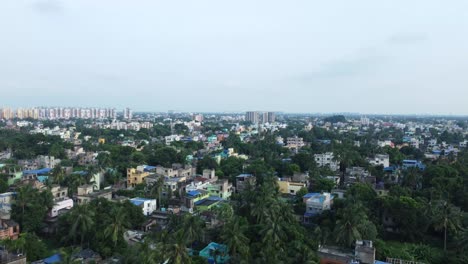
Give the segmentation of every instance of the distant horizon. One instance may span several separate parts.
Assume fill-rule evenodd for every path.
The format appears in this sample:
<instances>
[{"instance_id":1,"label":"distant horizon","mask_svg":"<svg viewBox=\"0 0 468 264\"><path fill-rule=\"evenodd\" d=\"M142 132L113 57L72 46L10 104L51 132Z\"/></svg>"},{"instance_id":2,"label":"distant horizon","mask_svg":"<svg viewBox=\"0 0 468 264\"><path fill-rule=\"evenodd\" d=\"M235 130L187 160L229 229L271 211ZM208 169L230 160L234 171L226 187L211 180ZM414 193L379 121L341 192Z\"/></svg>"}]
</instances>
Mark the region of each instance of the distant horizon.
<instances>
[{"instance_id":1,"label":"distant horizon","mask_svg":"<svg viewBox=\"0 0 468 264\"><path fill-rule=\"evenodd\" d=\"M274 112L278 114L295 115L309 115L330 116L334 115L355 116L359 116L363 117L368 116L399 116L422 117L467 117L468 119L468 114L444 114L422 113L371 113L349 112L293 112L273 110L261 110L255 109L232 111L218 111L214 110L210 111L181 111L173 109L163 110L141 110L130 107L127 107L132 110L134 114L144 113L157 113L161 114L166 113L166 114L173 110L175 114L176 113L209 114L244 114L249 111L268 112ZM126 107L104 106L79 106L61 105L57 105L25 106L13 107L8 105L4 105L0 104L0 109L9 108L15 111L18 109L45 108L98 108L105 109L103 108L115 109L118 113L122 113Z\"/></svg>"}]
</instances>

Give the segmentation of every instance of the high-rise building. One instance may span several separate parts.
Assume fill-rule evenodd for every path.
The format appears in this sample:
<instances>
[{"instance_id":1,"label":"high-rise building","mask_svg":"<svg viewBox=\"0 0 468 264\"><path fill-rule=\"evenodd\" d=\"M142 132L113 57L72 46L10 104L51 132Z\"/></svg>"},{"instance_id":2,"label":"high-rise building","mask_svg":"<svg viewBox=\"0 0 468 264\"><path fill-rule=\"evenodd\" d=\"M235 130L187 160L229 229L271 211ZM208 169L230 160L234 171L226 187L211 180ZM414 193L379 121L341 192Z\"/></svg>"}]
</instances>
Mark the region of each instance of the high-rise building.
<instances>
[{"instance_id":1,"label":"high-rise building","mask_svg":"<svg viewBox=\"0 0 468 264\"><path fill-rule=\"evenodd\" d=\"M275 122L276 118L275 113L273 112L268 112L268 123L270 123L270 124Z\"/></svg>"},{"instance_id":2,"label":"high-rise building","mask_svg":"<svg viewBox=\"0 0 468 264\"><path fill-rule=\"evenodd\" d=\"M123 117L124 119L128 119L131 120L133 116L133 112L132 111L130 108L125 108L123 112Z\"/></svg>"},{"instance_id":3,"label":"high-rise building","mask_svg":"<svg viewBox=\"0 0 468 264\"><path fill-rule=\"evenodd\" d=\"M255 111L250 111L246 112L246 115L245 120L248 121L249 121L255 124L259 123L259 112Z\"/></svg>"}]
</instances>

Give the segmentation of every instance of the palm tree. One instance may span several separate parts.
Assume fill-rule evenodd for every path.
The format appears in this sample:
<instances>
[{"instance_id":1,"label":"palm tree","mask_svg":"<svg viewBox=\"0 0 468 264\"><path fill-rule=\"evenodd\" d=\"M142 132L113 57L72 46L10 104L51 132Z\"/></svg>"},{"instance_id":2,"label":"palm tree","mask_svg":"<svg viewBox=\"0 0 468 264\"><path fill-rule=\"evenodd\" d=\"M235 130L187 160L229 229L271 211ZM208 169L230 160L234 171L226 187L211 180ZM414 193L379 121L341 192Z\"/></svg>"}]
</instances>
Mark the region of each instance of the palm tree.
<instances>
[{"instance_id":1,"label":"palm tree","mask_svg":"<svg viewBox=\"0 0 468 264\"><path fill-rule=\"evenodd\" d=\"M76 249L74 249L71 247L67 248L62 248L59 250L60 258L60 263L67 264L78 264L82 262L79 260L74 258L74 255L78 253L79 251Z\"/></svg>"},{"instance_id":2,"label":"palm tree","mask_svg":"<svg viewBox=\"0 0 468 264\"><path fill-rule=\"evenodd\" d=\"M61 165L57 165L53 168L52 172L52 176L53 180L54 183L59 184L63 182L64 180L64 171Z\"/></svg>"},{"instance_id":3,"label":"palm tree","mask_svg":"<svg viewBox=\"0 0 468 264\"><path fill-rule=\"evenodd\" d=\"M190 248L192 248L193 241L194 242L200 240L202 236L203 232L203 222L198 216L186 215L184 219L181 231L184 233L185 240L190 244Z\"/></svg>"},{"instance_id":4,"label":"palm tree","mask_svg":"<svg viewBox=\"0 0 468 264\"><path fill-rule=\"evenodd\" d=\"M368 220L366 215L363 210L362 206L359 204L355 204L350 206L349 205L342 209L338 211L338 219L336 222L335 230L335 234L336 242L345 246L351 247L354 242L363 238L363 229L365 229L367 225L373 225Z\"/></svg>"},{"instance_id":5,"label":"palm tree","mask_svg":"<svg viewBox=\"0 0 468 264\"><path fill-rule=\"evenodd\" d=\"M461 223L460 225L461 216L461 212L459 208L452 205L449 202L442 200L437 201L432 211L432 220L433 226L436 231L444 231L444 251L446 251L447 241L447 231L451 231L455 233L461 229Z\"/></svg>"},{"instance_id":6,"label":"palm tree","mask_svg":"<svg viewBox=\"0 0 468 264\"><path fill-rule=\"evenodd\" d=\"M17 192L17 197L15 202L22 210L22 219L23 219L25 211L25 208L31 205L34 195L34 190L31 185L27 184L19 188Z\"/></svg>"},{"instance_id":7,"label":"palm tree","mask_svg":"<svg viewBox=\"0 0 468 264\"><path fill-rule=\"evenodd\" d=\"M130 224L127 219L127 214L124 208L125 207L120 207L117 209L112 210L111 215L112 219L111 220L112 222L107 227L104 231L104 234L114 242L114 246L116 246L119 239L123 237L123 233L125 232L125 229L130 227Z\"/></svg>"},{"instance_id":8,"label":"palm tree","mask_svg":"<svg viewBox=\"0 0 468 264\"><path fill-rule=\"evenodd\" d=\"M162 194L162 190L164 185L164 177L160 175L156 181L157 182L152 183L149 188L149 193L151 197L155 197L158 196L158 203L160 206L161 207L162 202L161 204L162 198L161 199Z\"/></svg>"},{"instance_id":9,"label":"palm tree","mask_svg":"<svg viewBox=\"0 0 468 264\"><path fill-rule=\"evenodd\" d=\"M186 247L186 242L185 237L182 231L178 231L180 232L175 232L171 238L169 244L167 244L166 251L168 263L173 264L182 264L191 263L191 259L188 253L188 251Z\"/></svg>"},{"instance_id":10,"label":"palm tree","mask_svg":"<svg viewBox=\"0 0 468 264\"><path fill-rule=\"evenodd\" d=\"M72 223L69 235L73 238L73 242L75 245L76 239L79 233L81 239L80 244L82 247L85 235L91 230L94 225L94 220L95 213L87 203L83 205L79 205L74 207L70 213L70 218L73 219L73 223Z\"/></svg>"},{"instance_id":11,"label":"palm tree","mask_svg":"<svg viewBox=\"0 0 468 264\"><path fill-rule=\"evenodd\" d=\"M246 221L242 217L234 216L224 225L221 236L222 241L226 244L228 248L230 253L233 257L237 257L238 254L244 257L249 254L249 238L245 235L247 230Z\"/></svg>"}]
</instances>

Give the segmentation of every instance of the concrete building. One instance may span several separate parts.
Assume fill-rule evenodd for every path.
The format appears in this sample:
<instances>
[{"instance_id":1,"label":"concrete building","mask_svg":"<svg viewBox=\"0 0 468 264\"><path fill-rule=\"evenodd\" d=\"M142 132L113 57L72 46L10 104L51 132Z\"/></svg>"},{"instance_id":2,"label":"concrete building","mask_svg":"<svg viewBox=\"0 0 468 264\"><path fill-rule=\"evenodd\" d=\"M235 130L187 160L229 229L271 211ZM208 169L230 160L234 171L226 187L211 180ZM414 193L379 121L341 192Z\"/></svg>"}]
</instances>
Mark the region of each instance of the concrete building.
<instances>
[{"instance_id":1,"label":"concrete building","mask_svg":"<svg viewBox=\"0 0 468 264\"><path fill-rule=\"evenodd\" d=\"M247 112L246 113L245 120L250 122L254 124L258 124L259 122L259 112L255 111L249 111Z\"/></svg>"},{"instance_id":2,"label":"concrete building","mask_svg":"<svg viewBox=\"0 0 468 264\"><path fill-rule=\"evenodd\" d=\"M215 196L219 197L223 199L227 199L231 196L233 189L232 184L229 183L227 179L223 179L213 183L209 183L205 186L202 188L205 190L209 193L210 196Z\"/></svg>"},{"instance_id":3,"label":"concrete building","mask_svg":"<svg viewBox=\"0 0 468 264\"><path fill-rule=\"evenodd\" d=\"M89 203L89 202L98 198L104 198L108 200L112 200L112 191L108 190L94 191L94 186L92 185L83 185L78 187L78 194L77 192L76 199L78 204L84 204Z\"/></svg>"},{"instance_id":4,"label":"concrete building","mask_svg":"<svg viewBox=\"0 0 468 264\"><path fill-rule=\"evenodd\" d=\"M372 158L368 159L368 161L371 165L376 166L382 165L385 168L390 166L390 164L389 155L385 154L377 154Z\"/></svg>"},{"instance_id":5,"label":"concrete building","mask_svg":"<svg viewBox=\"0 0 468 264\"><path fill-rule=\"evenodd\" d=\"M304 215L304 222L307 223L310 221L310 218L322 213L323 211L330 210L333 203L333 197L330 193L326 192L322 192L324 193L309 193L303 196L303 200L306 205L306 211Z\"/></svg>"},{"instance_id":6,"label":"concrete building","mask_svg":"<svg viewBox=\"0 0 468 264\"><path fill-rule=\"evenodd\" d=\"M279 187L279 191L284 194L289 194L296 195L296 194L301 188L305 188L306 187L306 183L298 182L294 182L284 178L278 178L277 182Z\"/></svg>"},{"instance_id":7,"label":"concrete building","mask_svg":"<svg viewBox=\"0 0 468 264\"><path fill-rule=\"evenodd\" d=\"M339 169L339 165L338 161L334 160L334 155L332 152L328 152L326 153L320 154L316 154L314 155L315 161L317 164L317 166L322 167L328 166L332 171L336 171Z\"/></svg>"},{"instance_id":8,"label":"concrete building","mask_svg":"<svg viewBox=\"0 0 468 264\"><path fill-rule=\"evenodd\" d=\"M303 138L295 136L296 137L288 137L287 140L286 147L291 148L296 148L294 149L303 148L301 147L305 146L303 139Z\"/></svg>"},{"instance_id":9,"label":"concrete building","mask_svg":"<svg viewBox=\"0 0 468 264\"><path fill-rule=\"evenodd\" d=\"M146 170L145 171L145 166L139 166L136 168L128 168L127 171L127 187L134 187L138 184L144 183L145 176L146 177L150 175L150 172Z\"/></svg>"},{"instance_id":10,"label":"concrete building","mask_svg":"<svg viewBox=\"0 0 468 264\"><path fill-rule=\"evenodd\" d=\"M242 174L236 177L236 191L237 193L241 192L246 189L248 184L250 184L254 185L256 181L256 177L250 174Z\"/></svg>"},{"instance_id":11,"label":"concrete building","mask_svg":"<svg viewBox=\"0 0 468 264\"><path fill-rule=\"evenodd\" d=\"M4 219L0 220L0 240L2 240L9 239L14 240L18 238L20 233L20 229L19 224L12 220L2 220Z\"/></svg>"},{"instance_id":12,"label":"concrete building","mask_svg":"<svg viewBox=\"0 0 468 264\"><path fill-rule=\"evenodd\" d=\"M151 215L157 208L157 204L156 199L152 199L140 198L136 197L138 198L134 198L130 199L130 202L135 205L141 208L144 215L147 216Z\"/></svg>"}]
</instances>

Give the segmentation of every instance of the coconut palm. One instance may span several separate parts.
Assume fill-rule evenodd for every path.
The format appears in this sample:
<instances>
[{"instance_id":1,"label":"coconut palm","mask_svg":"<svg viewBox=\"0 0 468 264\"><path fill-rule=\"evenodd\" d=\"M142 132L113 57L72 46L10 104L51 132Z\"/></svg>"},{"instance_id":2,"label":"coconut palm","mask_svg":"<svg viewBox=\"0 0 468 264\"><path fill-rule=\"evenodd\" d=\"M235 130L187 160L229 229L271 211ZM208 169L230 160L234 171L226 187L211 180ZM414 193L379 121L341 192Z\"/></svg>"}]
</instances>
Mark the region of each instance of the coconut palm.
<instances>
[{"instance_id":1,"label":"coconut palm","mask_svg":"<svg viewBox=\"0 0 468 264\"><path fill-rule=\"evenodd\" d=\"M168 261L168 263L173 264L182 264L191 263L191 259L188 253L188 251L186 247L186 242L184 234L182 231L178 231L180 232L175 232L172 236L169 242L166 246L166 252L167 256L165 257Z\"/></svg>"},{"instance_id":2,"label":"coconut palm","mask_svg":"<svg viewBox=\"0 0 468 264\"><path fill-rule=\"evenodd\" d=\"M34 194L34 190L31 185L28 184L23 186L18 189L17 193L17 197L15 202L17 206L21 208L22 212L22 219L23 219L26 207L31 205L33 200Z\"/></svg>"},{"instance_id":3,"label":"coconut palm","mask_svg":"<svg viewBox=\"0 0 468 264\"><path fill-rule=\"evenodd\" d=\"M120 238L122 238L124 233L126 229L130 227L130 224L127 219L127 214L124 207L117 207L119 208L114 208L111 213L111 222L104 231L104 234L114 242L114 246L116 246L119 239Z\"/></svg>"},{"instance_id":4,"label":"coconut palm","mask_svg":"<svg viewBox=\"0 0 468 264\"><path fill-rule=\"evenodd\" d=\"M249 239L246 235L247 229L246 220L238 216L234 216L225 224L222 231L221 238L228 248L230 253L233 257L237 257L237 255L244 257L249 254Z\"/></svg>"},{"instance_id":5,"label":"coconut palm","mask_svg":"<svg viewBox=\"0 0 468 264\"><path fill-rule=\"evenodd\" d=\"M444 251L446 251L447 243L447 231L455 233L461 229L461 223L460 225L461 217L461 212L459 208L452 205L449 202L442 200L436 202L432 209L432 222L433 226L436 231L444 231Z\"/></svg>"},{"instance_id":6,"label":"coconut palm","mask_svg":"<svg viewBox=\"0 0 468 264\"><path fill-rule=\"evenodd\" d=\"M88 204L83 204L85 205L80 205L76 206L71 210L70 214L70 218L73 220L70 231L69 236L73 238L74 245L77 237L80 236L80 244L82 247L85 236L91 230L94 225L94 220L95 213Z\"/></svg>"},{"instance_id":7,"label":"coconut palm","mask_svg":"<svg viewBox=\"0 0 468 264\"><path fill-rule=\"evenodd\" d=\"M52 170L52 175L53 183L59 184L63 182L65 174L63 168L62 169L61 165L56 165Z\"/></svg>"},{"instance_id":8,"label":"coconut palm","mask_svg":"<svg viewBox=\"0 0 468 264\"><path fill-rule=\"evenodd\" d=\"M190 244L190 249L193 243L193 242L198 241L202 238L203 232L203 227L204 223L203 222L198 216L186 215L184 219L181 231L184 233L185 240Z\"/></svg>"}]
</instances>

